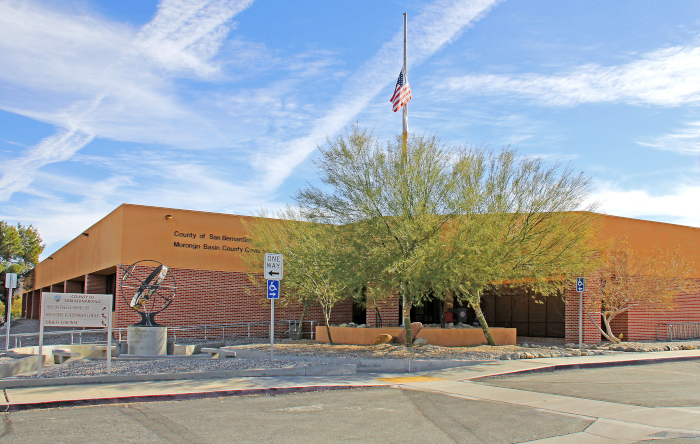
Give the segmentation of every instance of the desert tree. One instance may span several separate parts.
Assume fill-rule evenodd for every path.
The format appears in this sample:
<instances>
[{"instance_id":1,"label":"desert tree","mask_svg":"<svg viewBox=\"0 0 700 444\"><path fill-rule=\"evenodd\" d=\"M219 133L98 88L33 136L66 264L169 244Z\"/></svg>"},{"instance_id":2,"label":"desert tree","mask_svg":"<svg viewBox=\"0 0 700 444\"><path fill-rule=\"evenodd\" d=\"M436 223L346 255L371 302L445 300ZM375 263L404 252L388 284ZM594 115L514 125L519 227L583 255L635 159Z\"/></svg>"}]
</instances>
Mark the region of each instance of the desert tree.
<instances>
[{"instance_id":1,"label":"desert tree","mask_svg":"<svg viewBox=\"0 0 700 444\"><path fill-rule=\"evenodd\" d=\"M515 150L506 148L497 153L487 148L448 147L431 135L413 135L406 140L400 136L383 146L372 133L355 126L320 149L320 158L315 161L323 188L310 185L296 193L296 200L302 212L310 220L347 227L346 262L357 280L365 284L371 294L398 294L402 301L407 345L411 345L410 310L428 299L454 296L467 300L474 309L490 344L494 343L480 307L480 298L486 288L496 285L525 285L545 295L561 291L572 272L588 264L595 215L584 204L590 193L590 178L558 163L549 164L542 159L521 157Z\"/></svg>"},{"instance_id":2,"label":"desert tree","mask_svg":"<svg viewBox=\"0 0 700 444\"><path fill-rule=\"evenodd\" d=\"M298 303L302 305L302 313L300 321L302 325L307 308L319 303L323 313L329 341L333 343L329 326L332 310L339 301L349 298L355 283L343 261L347 256L346 230L342 227L329 224L320 224L307 218L299 211L291 207L278 213L276 218L268 218L266 212L260 212L257 218L245 223L245 227L257 248L266 252L283 254L285 267L282 285L283 304ZM261 270L263 266L263 255L243 255L245 264L252 270ZM254 281L265 281L258 273L249 273L250 278Z\"/></svg>"},{"instance_id":3,"label":"desert tree","mask_svg":"<svg viewBox=\"0 0 700 444\"><path fill-rule=\"evenodd\" d=\"M599 272L601 281L601 298L599 307L593 299L587 310L588 316L604 337L615 344L622 340L614 335L611 328L612 321L615 317L636 307L644 307L650 309L671 310L675 305L678 295L690 291L691 287L690 277L693 264L687 261L676 251L666 249L656 246L648 250L637 250L630 248L629 242L625 234L620 234L612 240L607 248L603 250ZM602 319L603 329L594 319L594 315Z\"/></svg>"},{"instance_id":4,"label":"desert tree","mask_svg":"<svg viewBox=\"0 0 700 444\"><path fill-rule=\"evenodd\" d=\"M37 229L31 225L25 226L19 223L15 226L11 225L4 221L0 221L0 285L4 285L6 273L14 273L18 274L18 283L22 286L29 284L31 280L30 276L34 266L39 262L39 256L43 251L45 247ZM5 319L7 319L11 309L12 302L7 300L6 292L2 292L0 299L5 305Z\"/></svg>"}]
</instances>

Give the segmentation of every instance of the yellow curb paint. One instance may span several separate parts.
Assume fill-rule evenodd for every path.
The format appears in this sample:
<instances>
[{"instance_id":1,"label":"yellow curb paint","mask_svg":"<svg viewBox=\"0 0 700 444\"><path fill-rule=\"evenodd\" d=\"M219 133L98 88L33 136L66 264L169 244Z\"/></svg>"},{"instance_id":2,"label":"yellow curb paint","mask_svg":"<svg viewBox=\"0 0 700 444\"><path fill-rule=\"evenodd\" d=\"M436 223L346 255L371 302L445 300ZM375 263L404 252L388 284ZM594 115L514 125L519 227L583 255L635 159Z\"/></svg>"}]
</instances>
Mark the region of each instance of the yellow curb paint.
<instances>
[{"instance_id":1,"label":"yellow curb paint","mask_svg":"<svg viewBox=\"0 0 700 444\"><path fill-rule=\"evenodd\" d=\"M393 383L404 383L419 382L438 381L442 381L446 379L427 376L411 376L409 377L404 377L382 378L376 378L379 380L384 382Z\"/></svg>"}]
</instances>

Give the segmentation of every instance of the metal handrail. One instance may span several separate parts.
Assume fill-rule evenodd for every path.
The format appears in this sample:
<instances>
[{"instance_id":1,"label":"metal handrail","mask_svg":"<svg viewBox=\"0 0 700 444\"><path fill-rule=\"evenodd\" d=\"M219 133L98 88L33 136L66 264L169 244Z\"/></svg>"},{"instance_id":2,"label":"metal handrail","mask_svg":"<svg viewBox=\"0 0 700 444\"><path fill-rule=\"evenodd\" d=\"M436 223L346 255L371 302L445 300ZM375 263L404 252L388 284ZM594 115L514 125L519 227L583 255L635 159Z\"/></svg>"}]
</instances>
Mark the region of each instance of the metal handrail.
<instances>
[{"instance_id":1,"label":"metal handrail","mask_svg":"<svg viewBox=\"0 0 700 444\"><path fill-rule=\"evenodd\" d=\"M221 340L225 342L227 329L231 332L243 329L246 334L235 334L229 335L230 338L263 339L269 338L269 330L270 322L259 322L224 324L214 324L187 326L168 326L168 336L177 341L177 332L202 332L205 340L219 338L218 334L211 334L220 329ZM71 336L71 344L75 344L75 335L78 335L78 345L83 343L82 335L107 333L107 329L90 329L86 330L45 331L43 337L67 335ZM36 332L32 333L22 333L10 334L10 338L14 340L14 348L22 347L22 338L38 337L41 333ZM291 330L292 325L300 324L298 320L280 320L274 322L274 326L285 325L288 329L279 333L275 327L275 337L283 335ZM302 325L308 324L310 332L306 333L302 330L302 337L307 336L312 340L316 337L314 325L319 323L315 321L304 321ZM114 328L113 333L118 340L122 342L122 335L126 336L128 328ZM256 334L255 327L259 327L261 334ZM101 343L106 341L91 341L90 344ZM1 343L0 349L4 349Z\"/></svg>"},{"instance_id":2,"label":"metal handrail","mask_svg":"<svg viewBox=\"0 0 700 444\"><path fill-rule=\"evenodd\" d=\"M658 324L656 330L656 340L659 341L659 330L661 327L665 327L668 340L695 339L700 337L700 322L679 322L677 323L670 323Z\"/></svg>"}]
</instances>

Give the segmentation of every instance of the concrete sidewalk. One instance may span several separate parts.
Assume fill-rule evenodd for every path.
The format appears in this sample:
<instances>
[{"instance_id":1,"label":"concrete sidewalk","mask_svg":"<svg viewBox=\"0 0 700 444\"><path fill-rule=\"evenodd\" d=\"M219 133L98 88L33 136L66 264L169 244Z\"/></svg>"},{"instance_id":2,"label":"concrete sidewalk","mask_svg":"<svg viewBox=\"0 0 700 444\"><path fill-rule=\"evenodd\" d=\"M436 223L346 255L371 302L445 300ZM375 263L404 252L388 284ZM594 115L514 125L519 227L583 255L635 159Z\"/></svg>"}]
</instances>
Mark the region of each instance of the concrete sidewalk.
<instances>
[{"instance_id":1,"label":"concrete sidewalk","mask_svg":"<svg viewBox=\"0 0 700 444\"><path fill-rule=\"evenodd\" d=\"M463 381L475 381L482 377L528 372L538 372L568 369L604 367L619 365L640 365L652 363L700 359L700 350L645 353L625 353L582 357L548 358L508 361L491 361L469 366L399 376L395 373L364 373L347 376L293 376L214 378L159 381L139 381L115 383L102 383L36 387L13 387L4 389L4 397L0 399L0 410L13 411L36 408L46 408L76 405L88 405L165 400L176 400L258 394L277 394L295 392L386 386L399 386L406 382L429 375L440 381L454 381L456 387L468 387ZM426 382L414 387L428 389L436 382ZM461 396L462 390L454 392ZM468 386L477 385L472 382Z\"/></svg>"}]
</instances>

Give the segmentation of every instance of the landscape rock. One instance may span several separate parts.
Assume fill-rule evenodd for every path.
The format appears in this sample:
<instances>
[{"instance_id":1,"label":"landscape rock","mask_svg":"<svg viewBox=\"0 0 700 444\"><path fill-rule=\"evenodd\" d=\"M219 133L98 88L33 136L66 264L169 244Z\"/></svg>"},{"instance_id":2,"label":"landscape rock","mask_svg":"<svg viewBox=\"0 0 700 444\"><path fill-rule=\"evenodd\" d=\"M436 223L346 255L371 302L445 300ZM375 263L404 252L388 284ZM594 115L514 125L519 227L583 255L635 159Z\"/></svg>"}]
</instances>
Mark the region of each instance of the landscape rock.
<instances>
[{"instance_id":1,"label":"landscape rock","mask_svg":"<svg viewBox=\"0 0 700 444\"><path fill-rule=\"evenodd\" d=\"M411 325L411 333L414 340L422 328L423 324L419 322L412 322ZM406 332L404 328L399 334L396 339L397 344L398 343L405 343L406 339Z\"/></svg>"},{"instance_id":2,"label":"landscape rock","mask_svg":"<svg viewBox=\"0 0 700 444\"><path fill-rule=\"evenodd\" d=\"M374 345L393 343L395 340L394 336L387 334L380 334L375 338Z\"/></svg>"},{"instance_id":3,"label":"landscape rock","mask_svg":"<svg viewBox=\"0 0 700 444\"><path fill-rule=\"evenodd\" d=\"M421 338L423 337L414 339L413 344L413 345L420 346L424 346L428 344L428 342L426 338Z\"/></svg>"},{"instance_id":4,"label":"landscape rock","mask_svg":"<svg viewBox=\"0 0 700 444\"><path fill-rule=\"evenodd\" d=\"M576 349L572 350L571 355L574 356L581 356L582 352L578 350L574 350Z\"/></svg>"}]
</instances>

